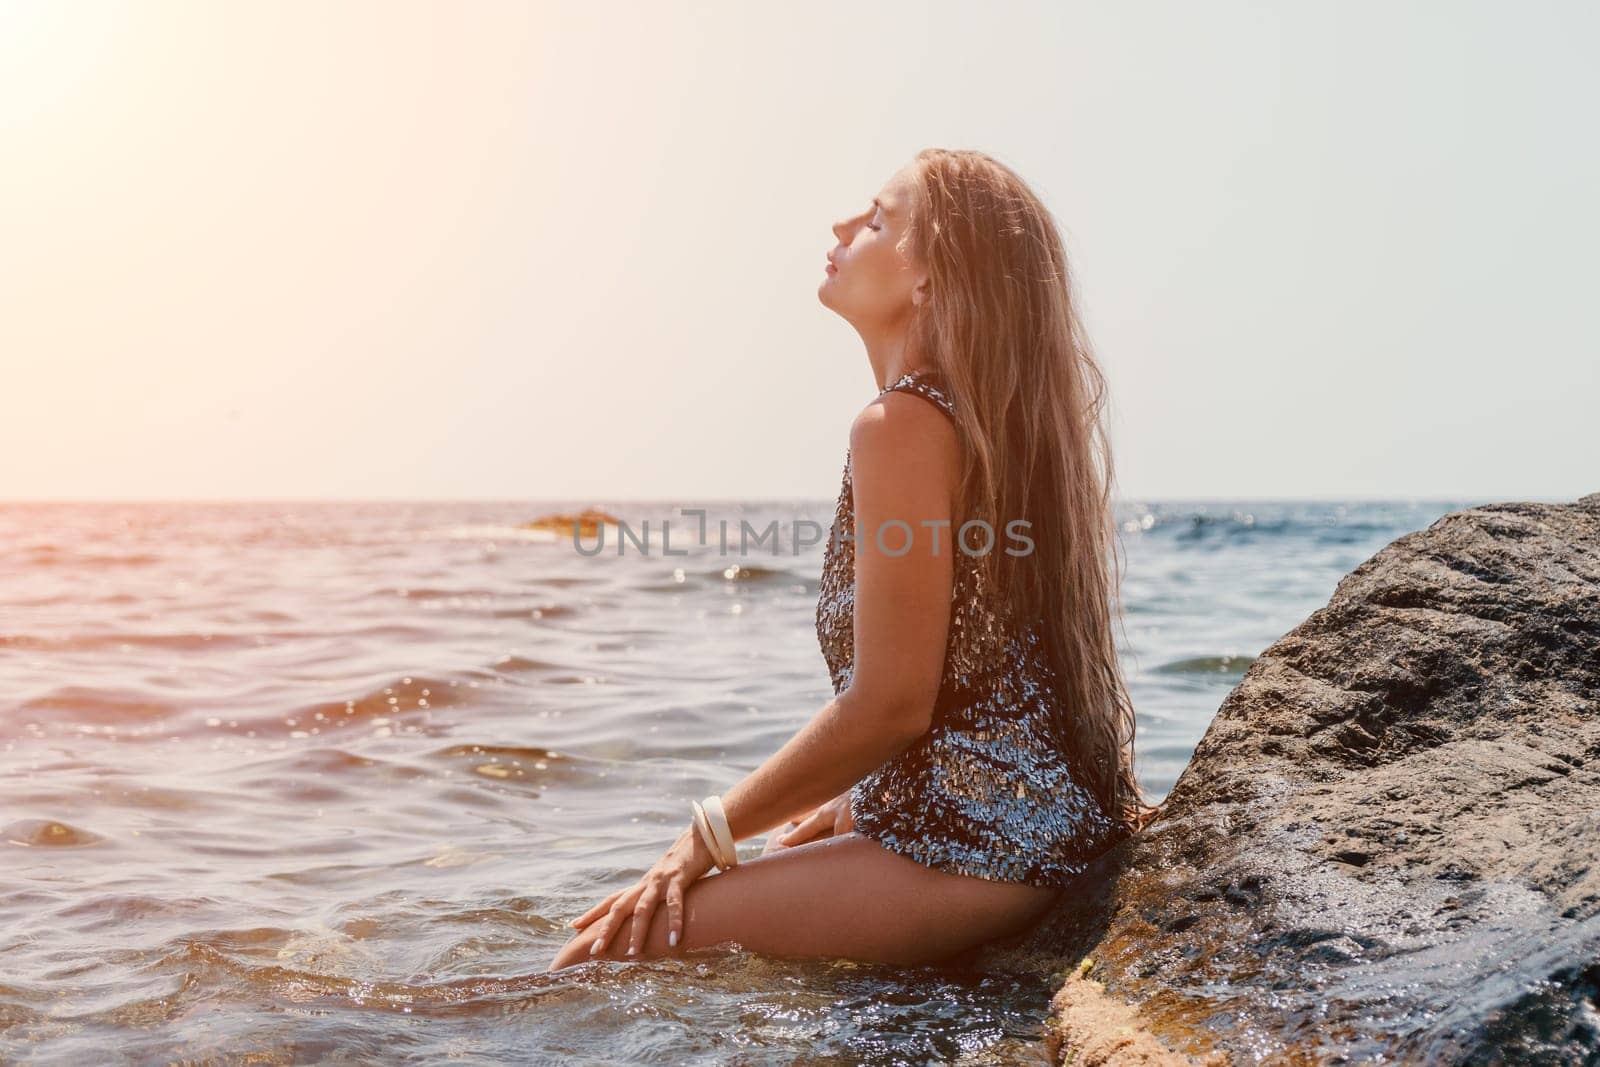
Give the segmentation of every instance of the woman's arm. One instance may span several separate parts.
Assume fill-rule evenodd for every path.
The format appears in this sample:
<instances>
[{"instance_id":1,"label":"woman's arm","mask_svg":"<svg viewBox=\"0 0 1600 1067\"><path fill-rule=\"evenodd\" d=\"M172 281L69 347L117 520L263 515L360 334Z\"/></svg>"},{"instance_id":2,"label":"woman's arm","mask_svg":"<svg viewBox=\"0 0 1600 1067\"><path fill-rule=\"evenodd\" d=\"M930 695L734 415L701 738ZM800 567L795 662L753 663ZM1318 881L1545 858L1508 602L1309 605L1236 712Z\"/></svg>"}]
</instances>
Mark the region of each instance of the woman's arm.
<instances>
[{"instance_id":1,"label":"woman's arm","mask_svg":"<svg viewBox=\"0 0 1600 1067\"><path fill-rule=\"evenodd\" d=\"M876 400L857 419L851 431L853 493L858 539L855 552L854 667L851 682L773 756L721 797L736 841L765 831L830 800L916 740L930 725L943 669L954 570L951 510L959 456L954 429L934 407L921 399L894 391ZM639 951L660 901L668 905L669 945L676 945L683 927L686 888L713 866L709 850L693 829L685 828L671 847L633 887L615 892L571 923L580 929L594 923L591 953L600 952L631 917L630 954Z\"/></svg>"},{"instance_id":2,"label":"woman's arm","mask_svg":"<svg viewBox=\"0 0 1600 1067\"><path fill-rule=\"evenodd\" d=\"M858 539L855 552L854 669L849 686L831 700L779 751L721 796L735 840L757 835L829 801L914 742L929 728L944 666L954 568L953 496L959 471L959 448L954 426L931 403L910 395L893 391L874 401L859 415L851 429L852 494Z\"/></svg>"}]
</instances>

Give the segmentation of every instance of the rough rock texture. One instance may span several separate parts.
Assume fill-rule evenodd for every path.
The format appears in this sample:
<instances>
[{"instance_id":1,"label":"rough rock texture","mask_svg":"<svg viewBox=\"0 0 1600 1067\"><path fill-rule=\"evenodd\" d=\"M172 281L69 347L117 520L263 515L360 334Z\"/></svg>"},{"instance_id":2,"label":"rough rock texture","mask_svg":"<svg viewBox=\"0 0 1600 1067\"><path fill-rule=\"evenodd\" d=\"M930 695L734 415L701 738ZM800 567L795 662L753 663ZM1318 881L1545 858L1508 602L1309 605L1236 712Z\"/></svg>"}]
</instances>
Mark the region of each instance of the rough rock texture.
<instances>
[{"instance_id":1,"label":"rough rock texture","mask_svg":"<svg viewBox=\"0 0 1600 1067\"><path fill-rule=\"evenodd\" d=\"M1080 1067L1225 1067L1228 1059L1219 1051L1198 1059L1176 1053L1164 1045L1141 1023L1133 1007L1106 995L1103 985L1087 976L1089 960L1084 960L1078 971L1069 976L1053 999L1048 1045L1052 1058Z\"/></svg>"},{"instance_id":2,"label":"rough rock texture","mask_svg":"<svg viewBox=\"0 0 1600 1067\"><path fill-rule=\"evenodd\" d=\"M1135 1020L1172 1050L1198 1058L1219 1053L1236 1063L1600 1063L1600 517L1600 493L1568 505L1508 503L1457 511L1391 543L1342 579L1329 603L1262 653L1226 699L1154 824L1100 859L1024 947L1073 965L1087 957L1101 989L1130 1007ZM1076 972L1055 1000L1062 1062L1081 1062L1071 1044Z\"/></svg>"}]
</instances>

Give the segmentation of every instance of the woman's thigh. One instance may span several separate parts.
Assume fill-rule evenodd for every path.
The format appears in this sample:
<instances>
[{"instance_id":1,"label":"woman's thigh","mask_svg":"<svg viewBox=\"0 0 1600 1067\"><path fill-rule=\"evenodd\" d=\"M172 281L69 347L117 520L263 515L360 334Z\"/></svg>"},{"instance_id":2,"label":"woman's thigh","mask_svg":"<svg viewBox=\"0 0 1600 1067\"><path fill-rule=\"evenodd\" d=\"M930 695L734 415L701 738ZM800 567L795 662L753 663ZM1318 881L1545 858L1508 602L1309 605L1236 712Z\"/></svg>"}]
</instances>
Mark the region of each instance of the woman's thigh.
<instances>
[{"instance_id":1,"label":"woman's thigh","mask_svg":"<svg viewBox=\"0 0 1600 1067\"><path fill-rule=\"evenodd\" d=\"M594 927L579 931L551 963L551 970L589 959L652 958L732 943L745 950L784 956L824 956L903 965L931 962L1019 930L1053 903L1060 890L986 880L938 871L891 852L858 833L850 832L744 860L733 869L699 879L685 891L684 934L676 948L667 946L667 914L664 905L657 908L639 955L626 956L632 926L625 922L604 952L590 956Z\"/></svg>"}]
</instances>

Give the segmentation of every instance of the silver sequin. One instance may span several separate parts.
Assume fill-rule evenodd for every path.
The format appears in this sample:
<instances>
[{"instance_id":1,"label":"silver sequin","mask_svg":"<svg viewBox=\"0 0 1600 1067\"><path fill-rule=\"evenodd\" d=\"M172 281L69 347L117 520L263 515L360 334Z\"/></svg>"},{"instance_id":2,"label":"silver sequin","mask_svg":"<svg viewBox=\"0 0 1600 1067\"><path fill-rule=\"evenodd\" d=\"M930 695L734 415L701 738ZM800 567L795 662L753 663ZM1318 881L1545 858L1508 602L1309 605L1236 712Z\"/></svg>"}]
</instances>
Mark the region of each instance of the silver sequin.
<instances>
[{"instance_id":1,"label":"silver sequin","mask_svg":"<svg viewBox=\"0 0 1600 1067\"><path fill-rule=\"evenodd\" d=\"M894 852L940 870L993 880L1062 887L1121 833L1088 791L1075 781L1051 723L1052 676L1040 652L1037 627L1008 625L985 594L976 557L957 550L946 660L932 726L914 744L855 784L849 797L856 830ZM836 695L848 686L853 675L855 529L849 451L824 560L815 627ZM881 391L912 391L953 414L953 402L928 374L906 374Z\"/></svg>"}]
</instances>

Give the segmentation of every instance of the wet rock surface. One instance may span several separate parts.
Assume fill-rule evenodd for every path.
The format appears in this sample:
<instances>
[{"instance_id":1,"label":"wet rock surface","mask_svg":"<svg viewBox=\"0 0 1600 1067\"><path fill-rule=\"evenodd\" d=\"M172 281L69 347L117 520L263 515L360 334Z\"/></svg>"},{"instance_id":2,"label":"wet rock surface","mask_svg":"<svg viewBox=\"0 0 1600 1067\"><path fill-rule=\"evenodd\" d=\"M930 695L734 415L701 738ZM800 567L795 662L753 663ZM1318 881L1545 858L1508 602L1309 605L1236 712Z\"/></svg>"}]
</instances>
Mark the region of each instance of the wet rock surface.
<instances>
[{"instance_id":1,"label":"wet rock surface","mask_svg":"<svg viewBox=\"0 0 1600 1067\"><path fill-rule=\"evenodd\" d=\"M1072 976L1056 1001L1060 1022L1082 978L1130 1007L1137 1024L1178 1054L1243 1062L1598 1063L1600 1050L1600 493L1570 504L1504 503L1455 512L1393 542L1344 577L1329 602L1265 651L1227 697L1155 823L1099 860L1022 948L1052 954Z\"/></svg>"}]
</instances>

